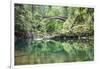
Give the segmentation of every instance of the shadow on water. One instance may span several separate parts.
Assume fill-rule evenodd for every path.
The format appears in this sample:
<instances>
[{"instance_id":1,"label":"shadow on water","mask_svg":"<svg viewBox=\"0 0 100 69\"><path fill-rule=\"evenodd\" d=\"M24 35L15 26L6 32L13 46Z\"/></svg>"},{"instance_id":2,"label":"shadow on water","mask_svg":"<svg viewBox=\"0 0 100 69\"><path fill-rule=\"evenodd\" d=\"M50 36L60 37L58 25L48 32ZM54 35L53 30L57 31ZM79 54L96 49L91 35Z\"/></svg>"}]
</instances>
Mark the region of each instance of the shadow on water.
<instances>
[{"instance_id":1,"label":"shadow on water","mask_svg":"<svg viewBox=\"0 0 100 69\"><path fill-rule=\"evenodd\" d=\"M67 62L82 61L90 61L94 59L94 51L93 44L93 40L71 40L63 41L47 40L41 40L35 41L31 39L20 39L16 41L15 44L15 65L31 64L37 64L52 63L58 63Z\"/></svg>"}]
</instances>

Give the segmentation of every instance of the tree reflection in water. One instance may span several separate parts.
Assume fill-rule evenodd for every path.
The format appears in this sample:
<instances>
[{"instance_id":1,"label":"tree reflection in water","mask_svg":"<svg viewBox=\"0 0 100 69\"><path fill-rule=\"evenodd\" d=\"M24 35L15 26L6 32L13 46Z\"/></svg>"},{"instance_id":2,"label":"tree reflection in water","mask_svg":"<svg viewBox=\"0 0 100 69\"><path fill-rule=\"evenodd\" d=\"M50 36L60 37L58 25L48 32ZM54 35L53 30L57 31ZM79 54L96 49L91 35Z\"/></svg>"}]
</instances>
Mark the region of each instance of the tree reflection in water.
<instances>
[{"instance_id":1,"label":"tree reflection in water","mask_svg":"<svg viewBox=\"0 0 100 69\"><path fill-rule=\"evenodd\" d=\"M93 40L70 40L62 41L46 40L35 41L30 39L19 39L21 40L17 40L15 43L15 65L19 65L23 64L21 65L28 64L37 64L52 63L59 63L68 62L83 61L92 61L94 59Z\"/></svg>"}]
</instances>

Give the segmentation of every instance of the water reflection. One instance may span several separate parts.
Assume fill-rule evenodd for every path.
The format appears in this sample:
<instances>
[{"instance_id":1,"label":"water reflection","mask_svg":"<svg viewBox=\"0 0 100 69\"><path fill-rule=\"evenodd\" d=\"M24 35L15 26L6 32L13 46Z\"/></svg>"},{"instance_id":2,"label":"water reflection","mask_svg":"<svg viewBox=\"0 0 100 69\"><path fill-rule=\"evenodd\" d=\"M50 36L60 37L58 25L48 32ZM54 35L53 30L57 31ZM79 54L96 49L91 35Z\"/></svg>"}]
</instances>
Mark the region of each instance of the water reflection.
<instances>
[{"instance_id":1,"label":"water reflection","mask_svg":"<svg viewBox=\"0 0 100 69\"><path fill-rule=\"evenodd\" d=\"M93 44L93 40L69 40L65 41L61 42L63 41L46 40L35 41L30 39L19 39L21 40L16 40L15 45L15 65L28 64L37 64L52 63L60 63L67 62L82 61L89 61L93 60L94 56Z\"/></svg>"}]
</instances>

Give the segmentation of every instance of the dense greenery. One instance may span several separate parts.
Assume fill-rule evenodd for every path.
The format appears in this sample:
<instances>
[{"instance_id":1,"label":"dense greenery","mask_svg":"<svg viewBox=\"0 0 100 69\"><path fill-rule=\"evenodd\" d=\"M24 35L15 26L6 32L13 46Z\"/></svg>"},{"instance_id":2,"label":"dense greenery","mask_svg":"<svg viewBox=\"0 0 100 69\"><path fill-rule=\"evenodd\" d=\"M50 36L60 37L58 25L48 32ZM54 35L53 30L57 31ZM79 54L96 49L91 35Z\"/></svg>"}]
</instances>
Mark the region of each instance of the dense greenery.
<instances>
[{"instance_id":1,"label":"dense greenery","mask_svg":"<svg viewBox=\"0 0 100 69\"><path fill-rule=\"evenodd\" d=\"M93 8L81 7L75 7L59 6L41 5L23 4L15 4L15 26L15 65L24 64L31 64L48 63L52 63L65 62L84 61L90 61L94 59L94 45L93 47L94 41L94 10Z\"/></svg>"},{"instance_id":2,"label":"dense greenery","mask_svg":"<svg viewBox=\"0 0 100 69\"><path fill-rule=\"evenodd\" d=\"M43 6L37 5L17 4L15 4L15 32L24 32L31 31L32 33L44 35L44 34L57 35L62 35L60 34L69 35L76 35L81 36L82 34L87 35L93 35L94 30L94 26L93 24L94 20L93 16L94 18L94 9L92 8L75 7L68 7L60 6L62 7L56 6L49 6L41 5ZM26 34L25 32L24 34Z\"/></svg>"}]
</instances>

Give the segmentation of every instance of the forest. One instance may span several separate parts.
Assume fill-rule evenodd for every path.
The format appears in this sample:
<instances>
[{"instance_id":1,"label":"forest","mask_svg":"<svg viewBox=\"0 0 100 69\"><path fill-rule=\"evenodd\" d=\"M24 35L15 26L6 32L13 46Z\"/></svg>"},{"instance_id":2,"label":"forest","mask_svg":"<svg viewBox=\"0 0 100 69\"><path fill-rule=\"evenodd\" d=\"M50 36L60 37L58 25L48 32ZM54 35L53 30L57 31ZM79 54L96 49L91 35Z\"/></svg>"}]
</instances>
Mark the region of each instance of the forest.
<instances>
[{"instance_id":1,"label":"forest","mask_svg":"<svg viewBox=\"0 0 100 69\"><path fill-rule=\"evenodd\" d=\"M77 8L73 7L68 7L64 6L66 7L50 6L46 6L44 5L40 6L34 5L30 5L16 4L15 7L15 34L16 38L27 38L32 37L34 38L40 36L43 38L44 35L48 37L49 36L70 36L68 37L73 36L84 36L86 37L93 36L94 32L94 23L93 25L94 20L93 18L94 16L93 11L94 13L94 9L92 8L84 8L80 7L82 8L76 7Z\"/></svg>"},{"instance_id":2,"label":"forest","mask_svg":"<svg viewBox=\"0 0 100 69\"><path fill-rule=\"evenodd\" d=\"M89 60L93 60L93 53L94 49L93 45L94 37L94 8L80 7L61 6L43 5L25 4L15 4L14 7L14 11L15 11L14 15L15 27L15 34L14 32L15 38L15 64L29 64L48 63L63 62L80 61ZM52 60L48 60L50 59L45 56L49 56L51 59ZM56 56L60 57L57 60ZM25 59L21 62L20 60L24 59L23 58ZM30 56L28 55L31 54ZM44 58L44 62L43 60ZM27 55L29 56L26 56ZM60 56L61 55L63 56ZM45 57L42 57L43 56ZM27 61L24 61L25 60Z\"/></svg>"}]
</instances>

